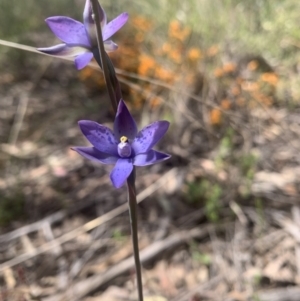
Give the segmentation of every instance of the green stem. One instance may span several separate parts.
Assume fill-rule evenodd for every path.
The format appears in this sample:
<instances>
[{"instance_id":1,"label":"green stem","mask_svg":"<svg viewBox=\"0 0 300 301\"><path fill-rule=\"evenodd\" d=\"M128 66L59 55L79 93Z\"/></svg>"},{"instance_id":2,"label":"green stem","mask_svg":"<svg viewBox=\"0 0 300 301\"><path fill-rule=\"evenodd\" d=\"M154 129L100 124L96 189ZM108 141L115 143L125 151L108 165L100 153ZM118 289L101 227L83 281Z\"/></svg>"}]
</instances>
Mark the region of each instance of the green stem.
<instances>
[{"instance_id":1,"label":"green stem","mask_svg":"<svg viewBox=\"0 0 300 301\"><path fill-rule=\"evenodd\" d=\"M106 52L106 60L109 72L111 82L114 89L116 102L118 104L121 99L123 98L122 95L120 84L116 75L116 73L112 62L110 58Z\"/></svg>"},{"instance_id":2,"label":"green stem","mask_svg":"<svg viewBox=\"0 0 300 301\"><path fill-rule=\"evenodd\" d=\"M129 211L130 215L130 219L132 238L133 247L135 264L136 268L137 285L138 291L139 301L143 301L143 289L142 285L141 266L139 255L138 236L138 231L137 208L136 194L135 185L135 167L127 180L128 192Z\"/></svg>"},{"instance_id":3,"label":"green stem","mask_svg":"<svg viewBox=\"0 0 300 301\"><path fill-rule=\"evenodd\" d=\"M101 26L99 13L98 8L98 4L99 6L98 0L91 0L92 9L94 14L94 19L96 27L97 39L98 47L100 56L100 60L108 92L111 103L113 108L116 113L117 111L118 102L116 98L114 90L110 77L110 75L107 63L106 58L107 55L105 51L104 46L102 35L102 31Z\"/></svg>"}]
</instances>

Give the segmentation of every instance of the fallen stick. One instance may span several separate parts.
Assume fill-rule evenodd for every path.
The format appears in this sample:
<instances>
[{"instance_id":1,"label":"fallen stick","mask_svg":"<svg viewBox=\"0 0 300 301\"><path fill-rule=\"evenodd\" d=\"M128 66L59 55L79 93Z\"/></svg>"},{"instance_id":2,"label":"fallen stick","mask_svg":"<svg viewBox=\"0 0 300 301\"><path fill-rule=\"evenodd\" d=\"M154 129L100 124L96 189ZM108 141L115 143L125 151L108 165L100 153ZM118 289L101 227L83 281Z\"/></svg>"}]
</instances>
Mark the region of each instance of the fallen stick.
<instances>
[{"instance_id":1,"label":"fallen stick","mask_svg":"<svg viewBox=\"0 0 300 301\"><path fill-rule=\"evenodd\" d=\"M66 210L61 210L42 219L38 221L28 225L22 227L7 233L0 235L0 243L3 244L27 234L40 230L45 224L49 224L51 225L55 223L59 222L69 215L73 214L94 204L94 200L89 202L83 202L74 207L71 208Z\"/></svg>"},{"instance_id":2,"label":"fallen stick","mask_svg":"<svg viewBox=\"0 0 300 301\"><path fill-rule=\"evenodd\" d=\"M79 299L94 291L101 286L107 283L117 277L135 268L133 256L122 261L118 264L112 267L103 273L95 275L80 281L71 286L66 292L43 298L42 301L61 301L74 300L75 297ZM208 236L211 231L223 231L228 228L225 227L233 224L232 223L228 223L215 226L211 225L206 226L176 233L163 240L155 242L141 251L140 252L140 258L142 263L152 260L160 254L165 251L172 248L173 249L187 242L192 239L202 239Z\"/></svg>"},{"instance_id":3,"label":"fallen stick","mask_svg":"<svg viewBox=\"0 0 300 301\"><path fill-rule=\"evenodd\" d=\"M69 232L64 234L56 239L44 244L41 246L29 252L24 253L12 259L0 264L0 272L3 272L6 268L10 268L27 260L41 254L49 251L57 247L66 242L76 238L81 234L89 231L95 228L128 210L128 204L124 202L124 204L93 220ZM173 168L162 176L161 178L137 195L137 202L139 203L161 187L165 185L169 180L176 176L177 172L177 168ZM13 236L20 235L16 232L9 235ZM25 232L29 230L25 226L23 230ZM33 229L33 223L30 228ZM38 225L42 225L38 221ZM34 227L38 226L35 223ZM56 218L60 217L59 214Z\"/></svg>"},{"instance_id":4,"label":"fallen stick","mask_svg":"<svg viewBox=\"0 0 300 301\"><path fill-rule=\"evenodd\" d=\"M273 289L269 291L262 292L257 294L257 300L264 301L299 301L300 299L300 288L298 287L286 287L288 288L283 288Z\"/></svg>"},{"instance_id":5,"label":"fallen stick","mask_svg":"<svg viewBox=\"0 0 300 301\"><path fill-rule=\"evenodd\" d=\"M193 296L195 296L203 294L205 292L212 291L213 286L214 287L223 280L223 277L220 275L218 275L210 279L206 282L201 284L194 288L189 290L185 290L184 292L180 293L181 294L170 301L181 301L192 300Z\"/></svg>"}]
</instances>

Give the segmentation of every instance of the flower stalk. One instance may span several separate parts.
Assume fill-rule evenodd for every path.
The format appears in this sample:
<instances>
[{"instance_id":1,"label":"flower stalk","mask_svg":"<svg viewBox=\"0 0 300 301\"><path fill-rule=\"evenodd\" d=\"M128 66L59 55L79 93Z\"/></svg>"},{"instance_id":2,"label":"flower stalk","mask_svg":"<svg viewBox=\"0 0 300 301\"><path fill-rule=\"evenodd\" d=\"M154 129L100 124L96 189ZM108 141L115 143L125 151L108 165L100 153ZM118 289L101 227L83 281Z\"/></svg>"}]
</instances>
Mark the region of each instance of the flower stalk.
<instances>
[{"instance_id":1,"label":"flower stalk","mask_svg":"<svg viewBox=\"0 0 300 301\"><path fill-rule=\"evenodd\" d=\"M115 73L115 70L110 59L105 51L100 23L100 18L99 13L97 8L98 0L91 0L92 7L94 15L96 27L98 48L99 50L100 60L102 68L110 99L115 113L117 112L118 103L122 97L120 86ZM135 169L134 167L127 180L128 197L129 211L131 230L132 239L134 256L136 271L138 294L139 301L143 301L143 292L140 257L139 255L138 232L137 203L136 199L135 178Z\"/></svg>"},{"instance_id":2,"label":"flower stalk","mask_svg":"<svg viewBox=\"0 0 300 301\"><path fill-rule=\"evenodd\" d=\"M127 180L128 196L129 208L130 220L132 239L133 246L134 256L136 271L137 284L139 301L143 301L143 290L142 283L141 266L139 254L138 237L138 231L137 204L136 198L135 179L135 168L134 168Z\"/></svg>"},{"instance_id":3,"label":"flower stalk","mask_svg":"<svg viewBox=\"0 0 300 301\"><path fill-rule=\"evenodd\" d=\"M121 88L112 62L106 51L115 51L118 47L110 38L128 21L128 13L123 13L108 23L106 14L97 0L86 0L83 16L83 23L68 17L58 16L47 18L46 22L51 30L62 43L51 47L43 48L38 48L38 50L49 55L64 57L74 57L75 66L79 70L84 69L94 57L103 72L111 104L115 113L114 126L112 130L105 126L89 120L79 120L79 126L83 134L93 146L87 147L75 147L71 148L87 159L104 164L113 164L114 166L110 174L110 178L115 188L121 188L127 181L129 213L137 281L138 295L139 301L143 301L143 294L141 266L139 255L137 205L135 183L135 166L147 166L170 159L170 155L152 149L155 145L164 135L168 129L170 122L163 120L154 122L138 131L136 123L122 98Z\"/></svg>"},{"instance_id":4,"label":"flower stalk","mask_svg":"<svg viewBox=\"0 0 300 301\"><path fill-rule=\"evenodd\" d=\"M100 17L98 9L98 4L99 6L98 0L91 0L92 9L93 11L96 29L96 34L98 46L98 50L97 48L96 51L99 51L100 61L104 76L111 104L115 113L117 112L117 109L118 103L121 98L117 99L116 97L116 93L114 91L113 84L111 80L110 73L108 68L107 59L110 61L105 51L104 46L102 35L102 31L101 26Z\"/></svg>"}]
</instances>

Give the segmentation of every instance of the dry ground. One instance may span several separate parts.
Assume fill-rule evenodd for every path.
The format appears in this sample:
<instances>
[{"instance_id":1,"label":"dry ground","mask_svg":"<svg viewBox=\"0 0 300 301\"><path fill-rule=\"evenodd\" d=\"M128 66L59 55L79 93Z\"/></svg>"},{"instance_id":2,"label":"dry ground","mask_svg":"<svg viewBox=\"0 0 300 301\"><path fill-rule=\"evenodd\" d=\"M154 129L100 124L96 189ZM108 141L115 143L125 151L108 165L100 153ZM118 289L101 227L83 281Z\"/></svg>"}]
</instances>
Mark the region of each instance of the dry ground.
<instances>
[{"instance_id":1,"label":"dry ground","mask_svg":"<svg viewBox=\"0 0 300 301\"><path fill-rule=\"evenodd\" d=\"M169 162L143 169L138 169L137 187L139 204L139 232L145 297L149 301L224 300L300 301L300 262L299 151L299 109L290 110L275 105L267 108L258 106L239 115L230 113L228 122L236 131L231 152L255 153L258 157L250 183L246 184L240 170L230 156L223 156L221 169L214 158L219 154L222 128L206 127L199 117L203 115L203 104L180 94L176 100L186 103L185 112L173 112L175 123L160 148L174 155ZM136 291L125 189L113 190L108 175L109 167L91 164L70 150L70 146L86 144L76 124L78 119L87 118L111 125L112 116L104 92L89 91L78 78L72 65L58 61L44 60L36 65L37 55L27 54L24 70L3 72L0 82L0 141L1 189L0 300L41 300L45 301L74 300L98 301L136 300ZM218 219L214 222L208 219L203 199L189 201L187 184L204 178L222 188L218 206ZM152 120L154 114L147 117ZM247 187L247 195L243 194Z\"/></svg>"}]
</instances>

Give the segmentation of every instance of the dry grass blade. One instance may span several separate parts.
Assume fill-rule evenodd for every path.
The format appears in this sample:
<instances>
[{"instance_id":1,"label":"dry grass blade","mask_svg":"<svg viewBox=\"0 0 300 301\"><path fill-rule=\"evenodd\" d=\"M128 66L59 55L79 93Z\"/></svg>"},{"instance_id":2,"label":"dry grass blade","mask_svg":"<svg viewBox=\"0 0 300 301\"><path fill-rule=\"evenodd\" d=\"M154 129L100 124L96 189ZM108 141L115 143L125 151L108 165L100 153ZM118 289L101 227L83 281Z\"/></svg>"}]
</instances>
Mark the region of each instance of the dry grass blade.
<instances>
[{"instance_id":1,"label":"dry grass blade","mask_svg":"<svg viewBox=\"0 0 300 301\"><path fill-rule=\"evenodd\" d=\"M28 105L29 97L26 93L25 95L21 96L17 109L16 115L14 121L11 131L9 139L9 144L13 144L13 145L17 142L20 131L21 130L25 114L26 114L27 107Z\"/></svg>"},{"instance_id":2,"label":"dry grass blade","mask_svg":"<svg viewBox=\"0 0 300 301\"><path fill-rule=\"evenodd\" d=\"M186 92L187 91L177 89L173 86L169 84L163 83L162 81L153 79L145 76L143 76L130 72L116 68L114 69L118 75L122 75L130 78L135 79L168 89L169 90L183 95L196 101L198 101L211 108L217 108L221 110L223 114L230 115L236 115L231 112L227 112L227 111L220 108L211 102L207 101L208 100L203 101L203 99L192 93ZM36 48L29 46L0 39L0 45L35 53L46 56L59 59L68 61L73 63L73 58L67 57L54 57L38 51ZM130 86L132 88L136 89L138 86L131 83L121 78L117 78L120 82ZM92 61L89 66L95 69L100 70L98 65Z\"/></svg>"}]
</instances>

